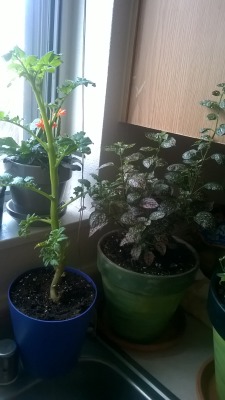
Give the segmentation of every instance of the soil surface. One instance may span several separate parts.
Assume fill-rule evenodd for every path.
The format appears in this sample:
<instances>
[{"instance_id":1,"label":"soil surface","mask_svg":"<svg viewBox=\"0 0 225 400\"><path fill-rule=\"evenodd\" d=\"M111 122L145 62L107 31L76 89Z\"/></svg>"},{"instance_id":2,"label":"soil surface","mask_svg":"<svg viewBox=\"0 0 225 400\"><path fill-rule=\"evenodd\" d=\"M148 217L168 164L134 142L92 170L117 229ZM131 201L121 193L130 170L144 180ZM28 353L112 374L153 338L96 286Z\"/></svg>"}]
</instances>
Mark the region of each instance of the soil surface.
<instances>
[{"instance_id":1,"label":"soil surface","mask_svg":"<svg viewBox=\"0 0 225 400\"><path fill-rule=\"evenodd\" d=\"M120 246L122 235L117 232L113 232L111 235L106 237L101 244L101 248L106 257L121 267L136 272L144 274L163 275L171 275L183 273L191 269L195 266L196 261L194 256L186 246L177 242L171 238L171 242L169 244L165 255L163 256L156 252L155 253L155 258L153 262L149 267L141 256L138 260L132 260L130 254L131 246L129 245Z\"/></svg>"},{"instance_id":2,"label":"soil surface","mask_svg":"<svg viewBox=\"0 0 225 400\"><path fill-rule=\"evenodd\" d=\"M50 284L52 280L54 272L53 268L41 267L37 269L29 271L14 282L11 288L10 295L11 300L17 309L27 315L34 318L44 320L64 320L69 319L82 313L92 304L95 296L95 291L91 284L85 280L82 276L76 275L69 271L65 271L65 276L61 278L58 290L61 296L59 303L54 303L49 297L49 292Z\"/></svg>"}]
</instances>

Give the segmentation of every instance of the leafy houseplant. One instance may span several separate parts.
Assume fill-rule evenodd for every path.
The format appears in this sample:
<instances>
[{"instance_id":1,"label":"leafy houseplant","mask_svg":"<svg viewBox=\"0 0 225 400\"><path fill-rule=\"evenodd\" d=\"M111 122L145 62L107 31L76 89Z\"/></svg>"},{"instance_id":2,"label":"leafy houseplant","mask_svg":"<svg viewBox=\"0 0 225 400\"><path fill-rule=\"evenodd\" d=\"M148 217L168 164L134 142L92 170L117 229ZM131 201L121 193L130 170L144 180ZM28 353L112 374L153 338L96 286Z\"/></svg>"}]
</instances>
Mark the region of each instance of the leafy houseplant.
<instances>
[{"instance_id":1,"label":"leafy houseplant","mask_svg":"<svg viewBox=\"0 0 225 400\"><path fill-rule=\"evenodd\" d=\"M218 399L221 400L225 398L225 372L224 368L225 338L225 272L224 259L225 261L224 250L220 250L221 255L217 266L211 278L208 299L208 312L213 328L214 359L215 367L216 388ZM212 132L212 136L217 135L221 136L225 135L225 124L219 120L224 116L225 102L225 83L218 84L218 89L212 93L218 100L216 101L206 100L202 103L212 111L208 116L209 119L215 122L215 128L210 130ZM205 233L211 244L214 239L216 244L224 247L225 244L224 239L224 219L222 222L218 220L214 230ZM219 165L224 166L225 162L225 155L223 154L213 154L212 157Z\"/></svg>"},{"instance_id":2,"label":"leafy houseplant","mask_svg":"<svg viewBox=\"0 0 225 400\"><path fill-rule=\"evenodd\" d=\"M50 215L45 217L33 214L27 216L26 220L21 221L19 234L24 236L28 234L33 223L39 221L47 223L50 228L50 232L47 238L35 246L40 249L40 255L46 268L34 269L18 278L11 286L9 292L9 301L15 336L18 344L24 366L29 371L37 376L52 376L66 371L71 368L79 353L79 349L84 338L84 333L87 327L96 296L96 288L91 279L85 274L72 268L65 268L66 253L69 243L65 230L60 221L60 210L83 196L83 186L82 179L69 200L62 204L59 203L59 176L58 171L61 164L70 164L76 152L82 155L89 154L91 141L83 131L70 136L60 134L60 119L65 113L62 107L66 98L80 85L96 85L90 81L79 78L75 81L66 81L58 90L58 96L53 103L46 104L43 94L43 84L46 74L54 74L62 62L61 56L51 51L40 58L27 55L20 48L16 47L4 57L8 64L18 77L23 77L31 86L40 114L40 118L29 126L24 124L18 117L12 117L0 111L0 120L19 126L29 134L30 138L19 146L10 138L1 139L1 152L14 157L20 162L39 163L47 165L46 170L50 177L51 189L50 193L46 193L36 185L32 177L21 178L12 176L8 173L3 174L0 179L1 186L15 185L26 188L47 198L50 202ZM64 309L66 303L72 311L68 317ZM40 295L42 287L47 285L46 294ZM81 164L83 170L83 164L76 156L75 161ZM75 337L78 343L75 347ZM44 342L46 347L42 348ZM82 305L82 296L84 301Z\"/></svg>"},{"instance_id":3,"label":"leafy houseplant","mask_svg":"<svg viewBox=\"0 0 225 400\"><path fill-rule=\"evenodd\" d=\"M112 151L118 156L119 164L108 163L99 168L113 168L114 174L112 180L94 175L95 183L89 187L89 193L93 200L94 211L90 214L90 236L110 222L119 229L103 236L100 240L98 246L98 267L101 273L111 327L118 335L130 341L147 344L159 336L166 327L176 310L185 290L190 284L194 278L197 266L197 257L192 247L173 237L174 218L176 222L179 207L174 194L173 185L162 176L158 178L156 172L164 169L167 164L160 153L175 145L175 139L164 132L145 134L150 144L133 152L134 144L126 144L119 142L106 147L106 151Z\"/></svg>"},{"instance_id":4,"label":"leafy houseplant","mask_svg":"<svg viewBox=\"0 0 225 400\"><path fill-rule=\"evenodd\" d=\"M135 144L127 144L120 142L107 146L105 150L115 153L119 162L115 164L110 162L100 167L100 176L93 175L95 182L89 189L89 193L93 200L94 211L90 214L90 236L109 223L120 228L120 232L107 234L98 242L98 266L101 273L112 325L115 332L121 336L133 341L149 342L162 332L175 311L184 292L193 279L196 271L196 260L193 249L191 253L173 237L179 226L186 224L190 230L212 230L216 224L212 211L212 203L207 194L223 190L223 185L219 182L212 182L205 179L204 173L209 161L213 160L220 164L224 164L224 154L210 154L215 135L223 135L225 125L219 125L217 116L210 112L207 119L216 121L215 129L202 129L200 138L194 144L192 148L184 153L180 163L168 165L165 159L165 152L176 144L176 140L165 132L152 132L145 134L149 143L133 151ZM105 168L113 169L111 180L105 178L103 174ZM216 102L203 101L202 105L212 107ZM131 295L135 290L137 295ZM187 263L182 263L186 259Z\"/></svg>"}]
</instances>

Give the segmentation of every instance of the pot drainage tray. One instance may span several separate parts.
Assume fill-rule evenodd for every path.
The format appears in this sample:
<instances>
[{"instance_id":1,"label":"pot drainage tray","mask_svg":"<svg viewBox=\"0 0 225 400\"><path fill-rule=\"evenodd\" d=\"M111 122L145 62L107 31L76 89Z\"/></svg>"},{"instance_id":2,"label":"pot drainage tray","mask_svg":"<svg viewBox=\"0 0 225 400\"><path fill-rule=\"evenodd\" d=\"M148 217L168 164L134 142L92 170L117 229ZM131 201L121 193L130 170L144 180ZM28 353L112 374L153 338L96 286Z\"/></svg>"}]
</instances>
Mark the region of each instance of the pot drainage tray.
<instances>
[{"instance_id":1,"label":"pot drainage tray","mask_svg":"<svg viewBox=\"0 0 225 400\"><path fill-rule=\"evenodd\" d=\"M26 219L26 218L28 214L25 214L17 212L14 207L14 204L11 198L6 204L6 208L8 213L15 219L19 221ZM32 226L38 227L47 225L43 222L35 222L37 223L33 223ZM64 215L66 211L66 206L61 212L60 210L59 216L60 218ZM46 215L42 215L41 218L43 218L47 217Z\"/></svg>"},{"instance_id":2,"label":"pot drainage tray","mask_svg":"<svg viewBox=\"0 0 225 400\"><path fill-rule=\"evenodd\" d=\"M214 362L211 358L210 360L203 364L203 365L199 372L197 382L197 386L198 400L218 400L217 393L216 395L215 375L214 366Z\"/></svg>"},{"instance_id":3,"label":"pot drainage tray","mask_svg":"<svg viewBox=\"0 0 225 400\"><path fill-rule=\"evenodd\" d=\"M108 320L105 308L100 314L98 322L98 327L99 333L112 342L119 346L120 348L128 350L132 350L140 352L152 352L167 349L175 345L180 338L184 332L186 324L185 314L182 309L178 308L178 309L172 318L166 329L160 337L152 341L151 343L143 344L134 343L121 338L113 331Z\"/></svg>"}]
</instances>

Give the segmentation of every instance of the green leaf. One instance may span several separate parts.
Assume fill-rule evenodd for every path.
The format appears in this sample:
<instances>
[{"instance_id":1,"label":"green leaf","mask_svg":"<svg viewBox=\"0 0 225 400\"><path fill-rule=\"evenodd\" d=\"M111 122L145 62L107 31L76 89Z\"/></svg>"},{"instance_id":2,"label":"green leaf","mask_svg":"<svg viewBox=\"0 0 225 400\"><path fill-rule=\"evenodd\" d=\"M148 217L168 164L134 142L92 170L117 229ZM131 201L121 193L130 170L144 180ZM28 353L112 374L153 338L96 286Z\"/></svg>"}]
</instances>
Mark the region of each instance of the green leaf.
<instances>
[{"instance_id":1,"label":"green leaf","mask_svg":"<svg viewBox=\"0 0 225 400\"><path fill-rule=\"evenodd\" d=\"M223 111L225 108L225 100L223 100L219 102L219 106Z\"/></svg>"},{"instance_id":2,"label":"green leaf","mask_svg":"<svg viewBox=\"0 0 225 400\"><path fill-rule=\"evenodd\" d=\"M98 169L100 169L98 170L111 166L109 167L113 167L116 165L112 162L107 162L109 163L102 164L101 167L100 165Z\"/></svg>"},{"instance_id":3,"label":"green leaf","mask_svg":"<svg viewBox=\"0 0 225 400\"><path fill-rule=\"evenodd\" d=\"M131 250L131 255L132 259L137 260L138 260L140 256L142 251L142 246L140 245L136 245L138 246L133 246Z\"/></svg>"},{"instance_id":4,"label":"green leaf","mask_svg":"<svg viewBox=\"0 0 225 400\"><path fill-rule=\"evenodd\" d=\"M130 155L125 157L124 161L129 163L137 161L143 159L143 155L139 152L135 152L137 153L134 153Z\"/></svg>"},{"instance_id":5,"label":"green leaf","mask_svg":"<svg viewBox=\"0 0 225 400\"><path fill-rule=\"evenodd\" d=\"M214 218L211 213L204 211L200 212L194 217L195 222L200 225L203 229L210 229L210 230L215 228L215 222Z\"/></svg>"},{"instance_id":6,"label":"green leaf","mask_svg":"<svg viewBox=\"0 0 225 400\"><path fill-rule=\"evenodd\" d=\"M216 182L209 182L205 184L204 183L203 187L208 190L214 190L212 191L219 190L223 190L223 186L220 184Z\"/></svg>"},{"instance_id":7,"label":"green leaf","mask_svg":"<svg viewBox=\"0 0 225 400\"><path fill-rule=\"evenodd\" d=\"M164 148L170 148L176 145L176 141L175 138L171 137L169 138L166 140L165 140L161 143L161 147Z\"/></svg>"},{"instance_id":8,"label":"green leaf","mask_svg":"<svg viewBox=\"0 0 225 400\"><path fill-rule=\"evenodd\" d=\"M6 137L4 138L0 138L0 154L3 155L3 154L8 155L12 155L16 154L18 149L19 149L19 145L16 142L12 137Z\"/></svg>"},{"instance_id":9,"label":"green leaf","mask_svg":"<svg viewBox=\"0 0 225 400\"><path fill-rule=\"evenodd\" d=\"M145 168L150 168L153 164L154 166L155 161L155 157L153 156L151 157L145 158L142 162Z\"/></svg>"},{"instance_id":10,"label":"green leaf","mask_svg":"<svg viewBox=\"0 0 225 400\"><path fill-rule=\"evenodd\" d=\"M211 158L214 160L220 165L225 165L225 156L224 154L216 153L214 154L213 155L212 153Z\"/></svg>"},{"instance_id":11,"label":"green leaf","mask_svg":"<svg viewBox=\"0 0 225 400\"><path fill-rule=\"evenodd\" d=\"M212 95L216 96L220 96L220 91L216 90L215 89L212 93Z\"/></svg>"},{"instance_id":12,"label":"green leaf","mask_svg":"<svg viewBox=\"0 0 225 400\"><path fill-rule=\"evenodd\" d=\"M192 159L196 156L197 152L196 150L192 149L188 151L184 153L183 153L182 157L184 160L188 160Z\"/></svg>"},{"instance_id":13,"label":"green leaf","mask_svg":"<svg viewBox=\"0 0 225 400\"><path fill-rule=\"evenodd\" d=\"M214 120L218 119L218 115L214 113L211 113L207 115L208 120Z\"/></svg>"},{"instance_id":14,"label":"green leaf","mask_svg":"<svg viewBox=\"0 0 225 400\"><path fill-rule=\"evenodd\" d=\"M103 228L108 223L108 219L105 213L103 212L101 212L95 211L91 213L89 219L90 229L89 236L91 236L97 231Z\"/></svg>"},{"instance_id":15,"label":"green leaf","mask_svg":"<svg viewBox=\"0 0 225 400\"><path fill-rule=\"evenodd\" d=\"M146 182L145 175L140 173L135 175L128 179L128 182L127 182L130 187L135 188L144 189L146 186Z\"/></svg>"},{"instance_id":16,"label":"green leaf","mask_svg":"<svg viewBox=\"0 0 225 400\"><path fill-rule=\"evenodd\" d=\"M216 134L219 136L223 136L225 133L225 124L221 124L216 130Z\"/></svg>"},{"instance_id":17,"label":"green leaf","mask_svg":"<svg viewBox=\"0 0 225 400\"><path fill-rule=\"evenodd\" d=\"M181 171L186 169L186 167L182 164L172 164L168 166L167 169L169 171Z\"/></svg>"},{"instance_id":18,"label":"green leaf","mask_svg":"<svg viewBox=\"0 0 225 400\"><path fill-rule=\"evenodd\" d=\"M165 217L165 213L161 211L154 211L156 212L152 212L150 216L150 220L153 221L161 219Z\"/></svg>"}]
</instances>

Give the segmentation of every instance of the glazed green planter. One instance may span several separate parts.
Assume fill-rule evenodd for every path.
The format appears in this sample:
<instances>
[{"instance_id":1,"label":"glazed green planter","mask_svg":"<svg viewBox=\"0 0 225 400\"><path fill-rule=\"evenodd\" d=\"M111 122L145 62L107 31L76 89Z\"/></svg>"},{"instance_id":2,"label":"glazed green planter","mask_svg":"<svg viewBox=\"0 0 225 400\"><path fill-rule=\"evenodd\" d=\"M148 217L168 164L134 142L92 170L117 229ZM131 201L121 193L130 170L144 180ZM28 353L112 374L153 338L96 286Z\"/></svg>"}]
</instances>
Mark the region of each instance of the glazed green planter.
<instances>
[{"instance_id":1,"label":"glazed green planter","mask_svg":"<svg viewBox=\"0 0 225 400\"><path fill-rule=\"evenodd\" d=\"M213 326L213 339L214 353L215 371L216 387L218 398L220 400L225 400L225 307L218 298L216 290L216 285L219 279L215 273L211 280L208 299L208 310L210 319Z\"/></svg>"},{"instance_id":2,"label":"glazed green planter","mask_svg":"<svg viewBox=\"0 0 225 400\"><path fill-rule=\"evenodd\" d=\"M106 308L108 320L113 331L122 338L135 343L149 343L162 334L178 307L186 289L190 286L194 279L197 268L197 256L194 250L190 245L186 244L196 256L196 266L189 271L182 274L164 277L165 276L154 276L141 274L124 269L114 263L105 256L101 249L101 244L105 237L105 234L100 240L98 244L98 253L97 262L98 268L101 274L106 301Z\"/></svg>"}]
</instances>

